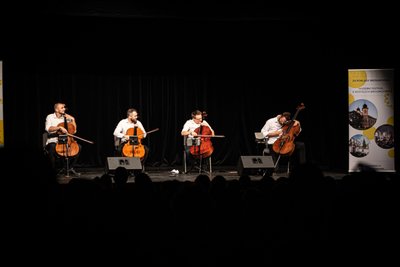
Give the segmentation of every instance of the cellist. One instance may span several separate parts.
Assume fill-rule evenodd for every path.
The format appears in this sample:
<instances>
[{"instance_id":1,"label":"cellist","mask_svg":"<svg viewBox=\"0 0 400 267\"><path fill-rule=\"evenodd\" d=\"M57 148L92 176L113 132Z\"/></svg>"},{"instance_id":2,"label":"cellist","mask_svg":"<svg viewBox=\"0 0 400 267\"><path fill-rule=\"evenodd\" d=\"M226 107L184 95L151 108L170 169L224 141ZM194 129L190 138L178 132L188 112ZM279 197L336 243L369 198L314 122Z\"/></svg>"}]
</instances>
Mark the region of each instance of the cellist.
<instances>
[{"instance_id":1,"label":"cellist","mask_svg":"<svg viewBox=\"0 0 400 267\"><path fill-rule=\"evenodd\" d=\"M283 133L282 127L286 125L287 123L291 122L291 112L285 112L267 120L261 131L266 141L266 149L268 152L267 154L271 155L275 165L280 153L276 153L273 148L273 145L277 139L281 137ZM279 172L284 171L283 168L278 167L284 165L285 161L290 159L284 159L280 160L278 165L275 169L275 172ZM294 120L293 126L299 127L301 132L301 126L299 120Z\"/></svg>"},{"instance_id":2,"label":"cellist","mask_svg":"<svg viewBox=\"0 0 400 267\"><path fill-rule=\"evenodd\" d=\"M203 118L203 112L199 110L196 110L191 113L191 119L187 120L184 125L181 132L181 135L184 136L185 151L186 155L186 159L190 161L192 166L193 166L194 161L193 157L190 152L190 147L193 145L199 145L197 144L196 143L196 136L198 136L199 128L205 126L203 127L208 127L208 129L213 137L216 134L208 122Z\"/></svg>"},{"instance_id":3,"label":"cellist","mask_svg":"<svg viewBox=\"0 0 400 267\"><path fill-rule=\"evenodd\" d=\"M46 118L45 125L45 130L48 135L45 148L49 157L52 166L54 170L56 170L63 165L62 162L63 158L56 152L56 148L58 141L58 136L61 134L75 134L77 127L75 118L69 114L66 113L66 105L63 103L55 103L54 106L54 113L48 114ZM79 152L73 157L69 159L69 171L75 176L80 176L80 173L76 172L74 168L81 150L82 146L78 143L79 148ZM68 124L72 124L73 127L69 127L75 129L73 133L68 133ZM64 124L67 123L67 125Z\"/></svg>"},{"instance_id":4,"label":"cellist","mask_svg":"<svg viewBox=\"0 0 400 267\"><path fill-rule=\"evenodd\" d=\"M117 149L117 154L120 156L124 156L122 152L124 146L129 141L130 135L126 133L130 133L129 129L135 129L135 127L140 128L142 134L141 139L146 138L147 133L142 123L138 119L138 111L134 108L129 108L127 111L127 118L120 120L115 129L113 133L115 137L120 139L120 143ZM149 148L146 145L142 144L144 151L144 156L140 159L143 167L145 163L149 152Z\"/></svg>"}]
</instances>

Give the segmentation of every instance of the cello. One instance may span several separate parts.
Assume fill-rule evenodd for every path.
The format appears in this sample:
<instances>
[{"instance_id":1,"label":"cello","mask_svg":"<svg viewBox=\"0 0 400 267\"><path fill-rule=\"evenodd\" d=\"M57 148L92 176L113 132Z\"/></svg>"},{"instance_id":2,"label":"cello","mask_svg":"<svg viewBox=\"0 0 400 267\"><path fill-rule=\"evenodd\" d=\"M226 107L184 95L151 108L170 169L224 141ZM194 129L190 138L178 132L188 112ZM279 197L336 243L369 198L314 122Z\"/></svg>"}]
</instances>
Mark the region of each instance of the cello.
<instances>
[{"instance_id":1,"label":"cello","mask_svg":"<svg viewBox=\"0 0 400 267\"><path fill-rule=\"evenodd\" d=\"M136 126L132 128L130 128L126 131L126 135L129 135L129 141L124 144L121 151L123 156L128 157L137 157L141 159L141 161L144 157L146 152L143 143L142 145L142 141L144 134L144 133L142 129ZM147 132L147 134L160 130L157 128Z\"/></svg>"},{"instance_id":2,"label":"cello","mask_svg":"<svg viewBox=\"0 0 400 267\"><path fill-rule=\"evenodd\" d=\"M197 133L197 136L194 136L194 138L200 138L200 144L191 146L189 150L190 150L191 155L195 158L205 158L211 156L214 150L211 140L212 137L225 137L222 135L212 135L212 132L209 126L205 125L201 125L193 131ZM207 113L203 111L202 116L203 120L206 116L207 118Z\"/></svg>"},{"instance_id":3,"label":"cello","mask_svg":"<svg viewBox=\"0 0 400 267\"><path fill-rule=\"evenodd\" d=\"M295 125L295 120L299 112L305 108L304 104L302 103L296 108L296 112L292 120L286 122L284 126L282 128L282 135L274 142L273 147L272 146L274 152L281 155L286 155L291 156L295 149L294 139L298 136L299 132L300 134L301 129L299 124Z\"/></svg>"},{"instance_id":4,"label":"cello","mask_svg":"<svg viewBox=\"0 0 400 267\"><path fill-rule=\"evenodd\" d=\"M56 132L59 136L59 141L56 145L55 149L57 154L61 156L66 158L75 156L79 153L80 149L80 148L77 142L74 138L76 138L82 140L91 144L95 143L94 142L81 138L77 136L73 135L76 131L76 126L72 123L67 121L65 114L64 115L64 122L59 123L57 126L59 127L63 127L69 132L65 134L64 134L60 131Z\"/></svg>"}]
</instances>

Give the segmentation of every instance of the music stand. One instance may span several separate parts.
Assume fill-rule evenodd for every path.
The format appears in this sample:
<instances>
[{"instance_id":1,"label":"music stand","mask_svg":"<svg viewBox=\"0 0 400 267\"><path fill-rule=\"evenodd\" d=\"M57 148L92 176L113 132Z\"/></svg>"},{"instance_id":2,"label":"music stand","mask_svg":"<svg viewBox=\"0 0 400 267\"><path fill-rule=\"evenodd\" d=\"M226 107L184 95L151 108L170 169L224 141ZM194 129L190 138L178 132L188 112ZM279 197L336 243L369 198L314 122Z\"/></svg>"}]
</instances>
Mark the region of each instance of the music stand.
<instances>
[{"instance_id":1,"label":"music stand","mask_svg":"<svg viewBox=\"0 0 400 267\"><path fill-rule=\"evenodd\" d=\"M193 146L198 147L199 151L199 157L198 159L194 157L193 158L194 162L199 161L199 167L195 166L198 170L199 168L199 174L203 171L207 173L210 177L211 179L212 173L212 168L211 155L207 158L209 158L209 171L204 170L202 169L202 165L203 159L204 159L200 153L201 138L197 138L189 137L185 136L184 139L184 171L185 175L188 171L187 168L187 148Z\"/></svg>"},{"instance_id":2,"label":"music stand","mask_svg":"<svg viewBox=\"0 0 400 267\"><path fill-rule=\"evenodd\" d=\"M64 149L66 165L66 175L65 177L69 178L69 159L68 154L69 148L68 139L68 135L59 135L58 138L58 144L62 144ZM58 173L60 173L65 169L60 169L62 170Z\"/></svg>"},{"instance_id":3,"label":"music stand","mask_svg":"<svg viewBox=\"0 0 400 267\"><path fill-rule=\"evenodd\" d=\"M199 168L199 173L200 175L203 170L202 167L203 159L204 159L202 155L200 153L200 146L201 142L200 138L195 138L199 140L198 143L199 143L198 147L199 161L199 165L198 170ZM208 157L209 161L209 171L204 170L204 172L206 172L209 176L211 180L212 177L212 168L211 159L211 155Z\"/></svg>"},{"instance_id":4,"label":"music stand","mask_svg":"<svg viewBox=\"0 0 400 267\"><path fill-rule=\"evenodd\" d=\"M129 142L133 145L139 145L139 143L138 136L129 136Z\"/></svg>"},{"instance_id":5,"label":"music stand","mask_svg":"<svg viewBox=\"0 0 400 267\"><path fill-rule=\"evenodd\" d=\"M195 146L199 146L200 144L200 139L186 136L184 136L183 141L184 149L183 153L184 165L184 171L185 175L188 171L187 168L187 154L189 154L188 148L195 145Z\"/></svg>"}]
</instances>

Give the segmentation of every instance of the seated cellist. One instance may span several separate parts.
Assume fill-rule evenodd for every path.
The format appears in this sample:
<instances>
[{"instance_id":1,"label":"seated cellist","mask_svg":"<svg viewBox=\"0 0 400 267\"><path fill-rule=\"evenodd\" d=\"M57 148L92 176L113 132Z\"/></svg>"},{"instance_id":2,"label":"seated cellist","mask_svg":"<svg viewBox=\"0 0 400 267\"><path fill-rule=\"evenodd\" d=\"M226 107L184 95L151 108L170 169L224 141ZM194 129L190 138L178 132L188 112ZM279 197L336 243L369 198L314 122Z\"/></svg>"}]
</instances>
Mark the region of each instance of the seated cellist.
<instances>
[{"instance_id":1,"label":"seated cellist","mask_svg":"<svg viewBox=\"0 0 400 267\"><path fill-rule=\"evenodd\" d=\"M266 139L266 150L272 158L275 165L277 161L280 154L274 151L273 146L275 142L278 138L282 136L283 132L283 126L291 120L291 112L284 112L275 117L268 119L265 124L261 130L261 132ZM281 172L285 171L283 167L288 161L290 159L286 158L284 159L280 159L278 164L275 168L275 172ZM300 128L301 132L300 121L295 120L293 125Z\"/></svg>"},{"instance_id":2,"label":"seated cellist","mask_svg":"<svg viewBox=\"0 0 400 267\"><path fill-rule=\"evenodd\" d=\"M56 150L58 143L58 136L64 134L68 134L68 126L65 126L65 122L72 125L75 132L71 134L75 134L77 128L75 118L72 116L66 113L66 105L63 103L56 103L54 106L54 113L48 114L46 118L45 125L45 130L48 134L45 148L49 157L52 166L55 171L59 173L59 169L63 168L64 162L64 158L59 155ZM76 172L74 168L78 159L78 157L82 148L80 144L76 144L78 145L78 153L72 157L68 159L68 172L75 176L80 176L80 173Z\"/></svg>"},{"instance_id":3,"label":"seated cellist","mask_svg":"<svg viewBox=\"0 0 400 267\"><path fill-rule=\"evenodd\" d=\"M146 138L147 133L142 124L138 119L138 114L137 110L133 108L129 108L127 111L127 118L120 120L115 129L113 133L115 137L120 139L120 143L117 148L117 152L118 156L128 156L123 154L123 147L129 142L130 138L130 134L131 130L136 128L141 129L137 131L141 133L140 139ZM141 159L142 166L144 166L149 153L149 149L145 144L140 144L140 147L144 149L144 155Z\"/></svg>"},{"instance_id":4,"label":"seated cellist","mask_svg":"<svg viewBox=\"0 0 400 267\"><path fill-rule=\"evenodd\" d=\"M199 157L196 157L200 151L197 153L196 149L199 148L200 143L200 139L196 137L200 134L199 130L204 128L204 133L210 134L211 136L215 135L214 131L207 121L203 117L203 112L199 110L196 110L191 113L191 119L186 121L182 129L181 134L184 138L184 141L186 157L192 167L194 163L194 159Z\"/></svg>"}]
</instances>

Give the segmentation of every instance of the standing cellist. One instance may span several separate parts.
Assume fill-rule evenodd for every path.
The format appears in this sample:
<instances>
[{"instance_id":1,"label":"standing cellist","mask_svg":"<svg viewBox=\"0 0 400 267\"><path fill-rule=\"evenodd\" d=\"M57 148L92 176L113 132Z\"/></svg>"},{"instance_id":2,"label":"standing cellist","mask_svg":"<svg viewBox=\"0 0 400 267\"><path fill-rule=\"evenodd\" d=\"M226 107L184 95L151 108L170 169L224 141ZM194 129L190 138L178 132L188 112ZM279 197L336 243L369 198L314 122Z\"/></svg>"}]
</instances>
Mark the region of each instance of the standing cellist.
<instances>
[{"instance_id":1,"label":"standing cellist","mask_svg":"<svg viewBox=\"0 0 400 267\"><path fill-rule=\"evenodd\" d=\"M76 122L74 117L66 113L66 105L63 103L56 103L54 106L54 113L48 114L46 118L45 125L45 130L47 133L46 150L53 168L56 170L62 164L60 161L64 159L57 153L56 148L58 143L59 135L75 134L77 127ZM81 150L81 145L77 144L78 147L77 152L74 156L69 159L69 171L75 176L80 176L80 174L74 170L74 166L76 163ZM72 133L68 132L68 129L75 129ZM69 123L73 127L67 127Z\"/></svg>"},{"instance_id":2,"label":"standing cellist","mask_svg":"<svg viewBox=\"0 0 400 267\"><path fill-rule=\"evenodd\" d=\"M287 123L291 122L291 112L284 112L275 117L268 119L265 124L261 130L261 132L266 140L266 148L267 154L271 155L275 165L280 154L273 150L273 146L276 141L283 135L283 128ZM290 158L286 158L279 161L277 166L275 166L275 172L280 172L285 170L279 167L284 165L282 164L287 162ZM294 120L293 125L297 127L301 130L300 122L298 120Z\"/></svg>"},{"instance_id":3,"label":"standing cellist","mask_svg":"<svg viewBox=\"0 0 400 267\"><path fill-rule=\"evenodd\" d=\"M136 128L141 130L136 130L136 132L140 132L140 135L138 139L142 139L146 137L147 133L142 123L138 119L138 111L132 107L127 110L127 118L120 120L115 129L113 134L116 138L120 139L120 143L117 149L117 154L120 156L127 156L123 154L123 147L126 145L130 145L129 142L131 136L130 132L134 133ZM149 148L145 145L140 143L140 148L144 149L144 156L140 159L143 167L149 154Z\"/></svg>"}]
</instances>

